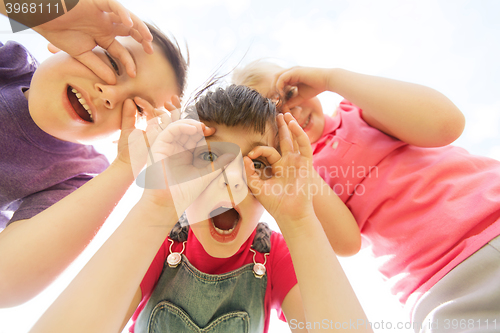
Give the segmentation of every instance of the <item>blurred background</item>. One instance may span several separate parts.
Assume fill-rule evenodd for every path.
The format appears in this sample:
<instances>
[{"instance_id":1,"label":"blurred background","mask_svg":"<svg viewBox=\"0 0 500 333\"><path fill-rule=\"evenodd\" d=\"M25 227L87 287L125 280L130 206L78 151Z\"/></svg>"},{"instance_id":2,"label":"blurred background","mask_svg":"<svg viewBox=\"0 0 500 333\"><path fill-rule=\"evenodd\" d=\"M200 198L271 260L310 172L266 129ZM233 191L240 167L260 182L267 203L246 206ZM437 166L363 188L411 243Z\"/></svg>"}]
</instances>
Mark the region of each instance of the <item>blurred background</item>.
<instances>
[{"instance_id":1,"label":"blurred background","mask_svg":"<svg viewBox=\"0 0 500 333\"><path fill-rule=\"evenodd\" d=\"M346 0L289 1L279 0L185 0L181 1L159 0L120 0L126 7L145 20L154 23L163 30L172 33L184 48L188 47L191 61L187 96L202 84L217 69L224 73L241 64L263 57L274 59L284 66L342 67L349 70L427 85L445 94L463 111L467 122L463 135L454 144L464 147L473 153L500 159L500 66L498 62L500 58L500 2L495 0L380 0L376 1ZM133 185L88 248L60 278L35 299L18 307L0 310L0 333L23 333L28 331L34 323L120 223L141 194L141 189ZM376 332L412 332L408 330L394 328L399 321L407 325L409 319L383 282L368 248L353 257L340 260ZM8 19L0 16L0 41L15 40L26 46L40 62L50 55L46 48L46 41L31 30L13 34ZM320 96L325 113L331 114L342 97L331 93L325 93ZM116 146L100 143L95 146L112 161L115 155ZM270 332L288 332L288 326L273 316ZM278 229L267 214L263 219L269 221L273 228Z\"/></svg>"}]
</instances>

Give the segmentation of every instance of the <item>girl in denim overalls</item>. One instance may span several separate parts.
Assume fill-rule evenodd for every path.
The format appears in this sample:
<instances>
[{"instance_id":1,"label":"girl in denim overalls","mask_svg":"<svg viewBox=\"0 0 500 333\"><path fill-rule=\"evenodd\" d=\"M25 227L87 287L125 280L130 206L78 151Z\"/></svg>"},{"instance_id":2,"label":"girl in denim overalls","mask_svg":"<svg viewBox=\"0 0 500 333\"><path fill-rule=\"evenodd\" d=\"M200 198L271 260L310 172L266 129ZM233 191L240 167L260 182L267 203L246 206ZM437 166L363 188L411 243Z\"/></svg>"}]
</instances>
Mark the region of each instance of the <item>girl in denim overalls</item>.
<instances>
[{"instance_id":1,"label":"girl in denim overalls","mask_svg":"<svg viewBox=\"0 0 500 333\"><path fill-rule=\"evenodd\" d=\"M169 187L148 188L122 224L103 247L35 326L32 332L120 332L138 305L133 332L267 332L271 307L282 311L294 333L354 327L358 333L372 331L314 212L308 186L311 182L312 152L306 135L294 120L279 115L276 122L275 105L247 87L231 86L204 94L196 103L196 112L204 125L191 119L183 119L169 124L158 137L152 148L151 157L167 176ZM197 159L207 162L206 173L197 170L199 176L196 180L174 182L172 175L192 170ZM186 147L193 156L189 162L174 169L168 160L180 145ZM275 218L283 234L272 233L263 225L258 223L264 208ZM222 147L222 142L238 145L243 159L227 153ZM174 228L180 208L186 213L190 229L186 228L182 218ZM207 143L191 145L196 132L205 135Z\"/></svg>"}]
</instances>

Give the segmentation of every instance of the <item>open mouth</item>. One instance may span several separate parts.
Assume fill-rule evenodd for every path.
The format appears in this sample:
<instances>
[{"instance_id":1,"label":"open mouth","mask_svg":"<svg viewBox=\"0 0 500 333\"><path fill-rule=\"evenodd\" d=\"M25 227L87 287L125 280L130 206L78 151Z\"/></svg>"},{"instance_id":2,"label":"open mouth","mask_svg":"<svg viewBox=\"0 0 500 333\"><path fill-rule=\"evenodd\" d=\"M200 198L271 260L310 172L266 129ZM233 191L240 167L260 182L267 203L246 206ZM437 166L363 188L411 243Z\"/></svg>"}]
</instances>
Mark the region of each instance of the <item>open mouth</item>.
<instances>
[{"instance_id":1,"label":"open mouth","mask_svg":"<svg viewBox=\"0 0 500 333\"><path fill-rule=\"evenodd\" d=\"M211 227L211 234L213 238L220 242L228 242L234 240L238 232L241 217L237 210L230 206L224 206L224 205L212 210L209 214L209 220Z\"/></svg>"},{"instance_id":2,"label":"open mouth","mask_svg":"<svg viewBox=\"0 0 500 333\"><path fill-rule=\"evenodd\" d=\"M74 88L68 85L67 91L67 95L70 102L77 115L84 121L93 123L94 122L93 118L92 113L89 106L84 98L80 92Z\"/></svg>"}]
</instances>

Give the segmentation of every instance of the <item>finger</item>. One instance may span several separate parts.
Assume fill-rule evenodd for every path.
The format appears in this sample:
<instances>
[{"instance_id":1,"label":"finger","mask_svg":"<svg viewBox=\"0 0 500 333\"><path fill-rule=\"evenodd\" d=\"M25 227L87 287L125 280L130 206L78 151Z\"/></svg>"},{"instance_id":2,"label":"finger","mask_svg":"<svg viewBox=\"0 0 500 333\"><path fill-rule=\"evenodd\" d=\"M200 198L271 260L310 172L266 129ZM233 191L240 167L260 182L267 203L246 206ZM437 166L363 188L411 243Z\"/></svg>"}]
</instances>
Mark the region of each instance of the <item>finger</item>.
<instances>
[{"instance_id":1,"label":"finger","mask_svg":"<svg viewBox=\"0 0 500 333\"><path fill-rule=\"evenodd\" d=\"M253 161L247 156L243 157L243 158L247 180L247 185L251 192L255 195L261 192L261 189L264 184L264 180L261 180L254 167Z\"/></svg>"},{"instance_id":2,"label":"finger","mask_svg":"<svg viewBox=\"0 0 500 333\"><path fill-rule=\"evenodd\" d=\"M132 28L136 30L137 30L144 40L151 42L153 41L153 36L150 31L146 24L138 17L134 14L130 12L130 16L134 24L133 24Z\"/></svg>"},{"instance_id":3,"label":"finger","mask_svg":"<svg viewBox=\"0 0 500 333\"><path fill-rule=\"evenodd\" d=\"M156 138L170 122L169 123L168 115L166 112L165 115L163 115L149 119L148 120L147 122L146 133L149 141L152 143L156 140ZM162 125L165 123L167 125Z\"/></svg>"},{"instance_id":4,"label":"finger","mask_svg":"<svg viewBox=\"0 0 500 333\"><path fill-rule=\"evenodd\" d=\"M99 9L105 12L109 13L111 12L119 16L122 23L126 25L131 27L133 26L133 22L130 15L129 11L122 5L118 2L113 0L97 0L99 1L95 1L95 3Z\"/></svg>"},{"instance_id":5,"label":"finger","mask_svg":"<svg viewBox=\"0 0 500 333\"><path fill-rule=\"evenodd\" d=\"M136 67L132 57L127 49L120 43L116 40L113 41L106 50L110 53L109 54L119 59L121 63L125 66L127 74L133 78L136 76Z\"/></svg>"},{"instance_id":6,"label":"finger","mask_svg":"<svg viewBox=\"0 0 500 333\"><path fill-rule=\"evenodd\" d=\"M203 128L203 132L205 137L208 137L214 134L215 134L216 130L216 128L214 127L209 127L205 125Z\"/></svg>"},{"instance_id":7,"label":"finger","mask_svg":"<svg viewBox=\"0 0 500 333\"><path fill-rule=\"evenodd\" d=\"M50 53L55 54L61 51L61 49L60 49L52 44L53 43L49 43L47 47Z\"/></svg>"},{"instance_id":8,"label":"finger","mask_svg":"<svg viewBox=\"0 0 500 333\"><path fill-rule=\"evenodd\" d=\"M288 127L284 120L283 115L284 114L278 114L277 119L280 144L281 152L283 156L289 153L289 152L293 152L293 145L288 128Z\"/></svg>"},{"instance_id":9,"label":"finger","mask_svg":"<svg viewBox=\"0 0 500 333\"><path fill-rule=\"evenodd\" d=\"M149 54L153 54L154 52L152 44L153 37L149 29L145 23L139 18L135 14L128 12L133 24L131 25L127 24L123 26L127 29L120 29L120 33L117 35L124 36L130 36L134 38L137 42L142 44L144 51ZM122 23L120 17L113 13L109 15L111 19L114 23Z\"/></svg>"},{"instance_id":10,"label":"finger","mask_svg":"<svg viewBox=\"0 0 500 333\"><path fill-rule=\"evenodd\" d=\"M292 112L285 114L284 115L284 119L287 124L288 125L290 121L295 120L295 119L291 113Z\"/></svg>"},{"instance_id":11,"label":"finger","mask_svg":"<svg viewBox=\"0 0 500 333\"><path fill-rule=\"evenodd\" d=\"M303 96L312 96L310 97L317 95L317 91L316 91L311 87L305 84L299 83L297 85L297 93L286 102L286 103L290 109L301 104L306 100Z\"/></svg>"},{"instance_id":12,"label":"finger","mask_svg":"<svg viewBox=\"0 0 500 333\"><path fill-rule=\"evenodd\" d=\"M134 99L135 104L142 109L142 113L146 118L148 121L153 118L161 116L162 114L166 113L166 110L162 110L161 108L155 108L146 100L140 97L136 96Z\"/></svg>"},{"instance_id":13,"label":"finger","mask_svg":"<svg viewBox=\"0 0 500 333\"><path fill-rule=\"evenodd\" d=\"M248 153L248 157L252 159L255 159L261 156L265 158L272 165L278 162L281 158L282 157L279 153L274 147L264 146L258 146Z\"/></svg>"},{"instance_id":14,"label":"finger","mask_svg":"<svg viewBox=\"0 0 500 333\"><path fill-rule=\"evenodd\" d=\"M172 121L177 121L181 119L181 110L176 108L177 109L175 109L171 111L170 112L171 115Z\"/></svg>"},{"instance_id":15,"label":"finger","mask_svg":"<svg viewBox=\"0 0 500 333\"><path fill-rule=\"evenodd\" d=\"M175 141L184 144L189 137L196 137L203 138L201 127L192 124L176 122L172 124L168 131L162 132L162 136L168 142L173 142Z\"/></svg>"},{"instance_id":16,"label":"finger","mask_svg":"<svg viewBox=\"0 0 500 333\"><path fill-rule=\"evenodd\" d=\"M293 137L295 142L297 143L298 149L297 151L299 151L301 155L312 158L313 151L308 137L307 135L297 122L296 120L291 120L288 125L288 126Z\"/></svg>"},{"instance_id":17,"label":"finger","mask_svg":"<svg viewBox=\"0 0 500 333\"><path fill-rule=\"evenodd\" d=\"M181 103L180 99L178 95L173 95L175 96L172 96L171 100L173 105L178 109L182 108L181 107Z\"/></svg>"},{"instance_id":18,"label":"finger","mask_svg":"<svg viewBox=\"0 0 500 333\"><path fill-rule=\"evenodd\" d=\"M291 132L290 123L293 121L298 124L298 123L291 113L290 115L290 113L284 115L284 119L287 124L288 128L289 126L290 133L292 133L292 138L294 145L294 151L296 152L300 152L300 145L297 140L297 135L295 135ZM309 138L307 136L299 124L299 127L307 139Z\"/></svg>"},{"instance_id":19,"label":"finger","mask_svg":"<svg viewBox=\"0 0 500 333\"><path fill-rule=\"evenodd\" d=\"M153 43L150 41L145 40L147 39L143 39L141 44L142 44L144 51L148 54L153 54L154 52Z\"/></svg>"},{"instance_id":20,"label":"finger","mask_svg":"<svg viewBox=\"0 0 500 333\"><path fill-rule=\"evenodd\" d=\"M136 114L137 110L135 103L130 99L128 99L124 102L122 112L121 129L122 131L131 130L135 129L136 118Z\"/></svg>"},{"instance_id":21,"label":"finger","mask_svg":"<svg viewBox=\"0 0 500 333\"><path fill-rule=\"evenodd\" d=\"M76 59L86 66L100 78L107 83L112 85L116 84L116 76L108 65L100 58L96 54L91 51L88 51L78 56L74 56Z\"/></svg>"},{"instance_id":22,"label":"finger","mask_svg":"<svg viewBox=\"0 0 500 333\"><path fill-rule=\"evenodd\" d=\"M295 68L291 67L293 68L287 69L285 70L275 76L275 79L273 83L273 87L275 87L278 92L284 97L285 97L284 92L285 94L285 86L295 86L300 82L296 82L296 81L293 77Z\"/></svg>"}]
</instances>

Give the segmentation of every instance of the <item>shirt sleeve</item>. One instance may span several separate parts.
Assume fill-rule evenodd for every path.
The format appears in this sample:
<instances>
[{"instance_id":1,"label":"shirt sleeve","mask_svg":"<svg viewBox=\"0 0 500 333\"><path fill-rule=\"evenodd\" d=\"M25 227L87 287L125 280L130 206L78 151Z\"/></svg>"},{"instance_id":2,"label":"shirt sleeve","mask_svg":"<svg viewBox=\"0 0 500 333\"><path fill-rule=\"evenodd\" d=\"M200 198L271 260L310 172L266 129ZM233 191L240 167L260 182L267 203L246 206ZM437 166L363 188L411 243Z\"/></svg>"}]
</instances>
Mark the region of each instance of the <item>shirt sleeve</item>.
<instances>
[{"instance_id":1,"label":"shirt sleeve","mask_svg":"<svg viewBox=\"0 0 500 333\"><path fill-rule=\"evenodd\" d=\"M272 283L271 288L271 307L277 310L278 315L281 320L286 321L285 317L281 309L282 302L288 293L297 283L296 277L291 257L287 246L283 237L280 233L274 232L271 237L272 243L272 252L274 252L271 264L272 267L271 278Z\"/></svg>"},{"instance_id":2,"label":"shirt sleeve","mask_svg":"<svg viewBox=\"0 0 500 333\"><path fill-rule=\"evenodd\" d=\"M5 84L13 81L22 76L29 74L29 75L37 68L38 64L36 60L31 55L21 44L13 41L8 41L6 44L0 43L0 83Z\"/></svg>"},{"instance_id":3,"label":"shirt sleeve","mask_svg":"<svg viewBox=\"0 0 500 333\"><path fill-rule=\"evenodd\" d=\"M51 206L83 185L88 181L94 177L86 175L79 175L79 176L72 178L39 192L30 195L23 198L20 203L8 224L17 221L31 218Z\"/></svg>"}]
</instances>

